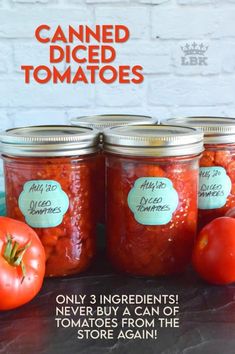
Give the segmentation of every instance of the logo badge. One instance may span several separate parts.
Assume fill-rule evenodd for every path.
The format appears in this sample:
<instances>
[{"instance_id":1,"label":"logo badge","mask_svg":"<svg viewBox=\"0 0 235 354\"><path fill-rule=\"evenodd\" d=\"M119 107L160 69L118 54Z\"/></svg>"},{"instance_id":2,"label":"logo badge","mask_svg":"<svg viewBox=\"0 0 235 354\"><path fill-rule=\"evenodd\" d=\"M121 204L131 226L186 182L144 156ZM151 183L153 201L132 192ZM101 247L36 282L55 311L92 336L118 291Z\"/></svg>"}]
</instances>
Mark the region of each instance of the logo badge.
<instances>
[{"instance_id":1,"label":"logo badge","mask_svg":"<svg viewBox=\"0 0 235 354\"><path fill-rule=\"evenodd\" d=\"M181 65L186 66L207 66L208 64L208 58L206 55L208 48L208 46L202 43L198 43L194 42L191 44L187 43L183 46L181 46L181 48L183 55L181 58Z\"/></svg>"}]
</instances>

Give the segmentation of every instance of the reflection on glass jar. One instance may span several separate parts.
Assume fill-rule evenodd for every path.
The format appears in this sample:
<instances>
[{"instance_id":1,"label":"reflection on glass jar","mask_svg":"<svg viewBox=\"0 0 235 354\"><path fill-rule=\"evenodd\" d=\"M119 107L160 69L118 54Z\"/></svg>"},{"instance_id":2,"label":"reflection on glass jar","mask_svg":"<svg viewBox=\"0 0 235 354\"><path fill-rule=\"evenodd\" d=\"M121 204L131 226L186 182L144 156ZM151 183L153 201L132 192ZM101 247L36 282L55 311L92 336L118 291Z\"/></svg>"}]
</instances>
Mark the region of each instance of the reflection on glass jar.
<instances>
[{"instance_id":1,"label":"reflection on glass jar","mask_svg":"<svg viewBox=\"0 0 235 354\"><path fill-rule=\"evenodd\" d=\"M117 269L131 274L151 276L172 274L184 271L190 261L197 225L198 160L202 151L202 134L193 129L187 128L152 126L134 126L123 128L115 128L106 131L104 139L105 143L104 148L106 152L107 194L107 231L108 253L110 260Z\"/></svg>"}]
</instances>

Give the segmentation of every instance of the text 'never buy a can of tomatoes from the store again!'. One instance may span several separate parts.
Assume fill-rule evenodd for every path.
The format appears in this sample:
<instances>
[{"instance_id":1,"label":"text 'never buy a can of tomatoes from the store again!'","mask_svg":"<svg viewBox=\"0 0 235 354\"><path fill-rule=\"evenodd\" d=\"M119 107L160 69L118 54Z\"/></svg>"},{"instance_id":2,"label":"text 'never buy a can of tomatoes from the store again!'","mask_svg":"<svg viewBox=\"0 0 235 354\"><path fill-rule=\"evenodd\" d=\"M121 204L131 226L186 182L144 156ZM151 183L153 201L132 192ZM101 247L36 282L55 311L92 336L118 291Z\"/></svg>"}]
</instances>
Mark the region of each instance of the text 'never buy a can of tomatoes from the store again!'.
<instances>
[{"instance_id":1,"label":"text 'never buy a can of tomatoes from the store again!'","mask_svg":"<svg viewBox=\"0 0 235 354\"><path fill-rule=\"evenodd\" d=\"M107 202L107 235L108 253L110 260L117 269L130 274L152 276L172 274L184 271L190 262L197 226L197 199L198 187L199 159L203 150L203 134L195 129L172 126L165 127L158 125L136 125L132 126L110 128L104 132L104 149L106 156Z\"/></svg>"},{"instance_id":2,"label":"text 'never buy a can of tomatoes from the store again!'","mask_svg":"<svg viewBox=\"0 0 235 354\"><path fill-rule=\"evenodd\" d=\"M199 213L199 230L215 218L223 216L235 207L235 119L222 117L188 117L184 118L176 118L165 121L162 123L194 127L204 133L204 144L205 150L200 161L200 171L198 201Z\"/></svg>"},{"instance_id":3,"label":"text 'never buy a can of tomatoes from the store again!'","mask_svg":"<svg viewBox=\"0 0 235 354\"><path fill-rule=\"evenodd\" d=\"M149 116L138 115L122 114L106 114L104 115L98 115L86 116L74 118L70 121L72 125L84 126L93 128L99 131L100 135L100 145L101 149L98 157L99 161L98 160L97 183L98 183L97 190L97 198L99 201L99 221L102 225L105 221L105 159L102 148L103 142L103 134L104 130L111 127L128 125L139 124L152 124L156 122L156 120Z\"/></svg>"},{"instance_id":4,"label":"text 'never buy a can of tomatoes from the store again!'","mask_svg":"<svg viewBox=\"0 0 235 354\"><path fill-rule=\"evenodd\" d=\"M62 276L80 272L86 269L90 264L95 252L95 239L97 215L96 198L95 199L96 183L97 157L99 149L99 133L91 128L64 126L36 126L32 127L9 129L1 134L1 147L4 166L6 196L7 216L25 222L35 229L45 249L46 255L46 276Z\"/></svg>"}]
</instances>

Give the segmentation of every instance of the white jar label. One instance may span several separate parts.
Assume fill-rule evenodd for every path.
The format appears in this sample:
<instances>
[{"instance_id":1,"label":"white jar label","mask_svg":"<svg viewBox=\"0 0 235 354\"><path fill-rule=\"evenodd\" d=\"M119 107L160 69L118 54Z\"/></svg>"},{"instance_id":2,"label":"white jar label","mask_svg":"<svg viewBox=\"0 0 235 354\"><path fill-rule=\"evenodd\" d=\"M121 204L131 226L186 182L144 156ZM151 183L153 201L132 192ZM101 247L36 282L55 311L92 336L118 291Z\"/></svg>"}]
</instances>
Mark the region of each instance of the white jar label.
<instances>
[{"instance_id":1,"label":"white jar label","mask_svg":"<svg viewBox=\"0 0 235 354\"><path fill-rule=\"evenodd\" d=\"M166 178L150 177L141 177L136 180L134 185L128 195L128 205L134 215L135 220L139 223L145 225L164 225L170 222L173 214L177 208L179 200L177 191L174 188L172 183L170 179Z\"/></svg>"},{"instance_id":2,"label":"white jar label","mask_svg":"<svg viewBox=\"0 0 235 354\"><path fill-rule=\"evenodd\" d=\"M66 193L62 190L61 186L58 182L51 180L33 180L25 183L22 191L19 197L18 203L19 207L25 218L26 223L31 226L35 228L46 228L55 227L61 224L65 213L67 212L69 205L69 199Z\"/></svg>"},{"instance_id":3,"label":"white jar label","mask_svg":"<svg viewBox=\"0 0 235 354\"><path fill-rule=\"evenodd\" d=\"M211 167L201 167L199 174L199 188L198 199L199 209L215 209L223 207L226 203L227 198L231 191L232 185L230 178L227 174L225 168L218 166Z\"/></svg>"}]
</instances>

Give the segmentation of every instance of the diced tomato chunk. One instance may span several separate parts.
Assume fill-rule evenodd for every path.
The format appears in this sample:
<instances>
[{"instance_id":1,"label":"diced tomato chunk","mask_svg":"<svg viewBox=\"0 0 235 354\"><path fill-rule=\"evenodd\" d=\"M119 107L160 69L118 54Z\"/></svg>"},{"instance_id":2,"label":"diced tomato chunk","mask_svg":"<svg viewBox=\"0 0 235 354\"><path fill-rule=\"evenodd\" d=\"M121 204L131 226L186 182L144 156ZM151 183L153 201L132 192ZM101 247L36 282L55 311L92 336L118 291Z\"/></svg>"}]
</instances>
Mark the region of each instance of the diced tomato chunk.
<instances>
[{"instance_id":1,"label":"diced tomato chunk","mask_svg":"<svg viewBox=\"0 0 235 354\"><path fill-rule=\"evenodd\" d=\"M35 230L40 238L45 248L47 261L46 266L46 276L61 276L69 274L78 273L86 269L90 264L95 252L95 238L97 217L96 213L98 209L101 210L102 206L95 204L101 202L97 200L97 159L95 154L81 158L76 157L40 158L12 158L4 157L5 171L6 194L7 212L9 217L25 221L24 215L21 212L18 204L18 200L25 183L31 180L52 180L60 183L62 190L69 196L69 206L68 210L64 216L61 224L55 227L36 228Z\"/></svg>"},{"instance_id":2,"label":"diced tomato chunk","mask_svg":"<svg viewBox=\"0 0 235 354\"><path fill-rule=\"evenodd\" d=\"M197 224L197 198L198 176L198 157L184 158L186 157L172 158L125 158L107 154L107 230L108 254L111 262L117 269L130 274L151 276L171 274L181 272L185 269L190 262ZM137 180L142 177L149 177L166 178L170 180L178 194L179 200L178 205L170 221L164 225L144 225L138 222L135 217L127 202L128 195Z\"/></svg>"}]
</instances>

